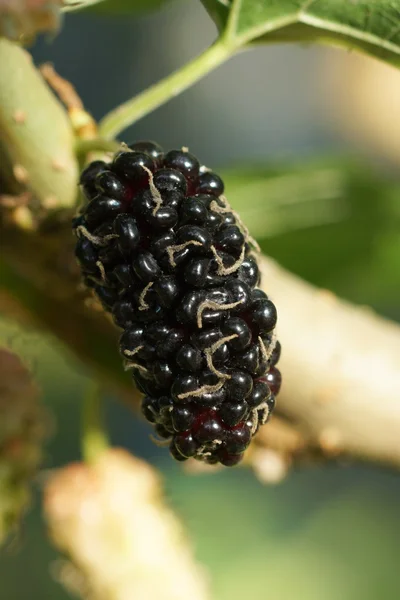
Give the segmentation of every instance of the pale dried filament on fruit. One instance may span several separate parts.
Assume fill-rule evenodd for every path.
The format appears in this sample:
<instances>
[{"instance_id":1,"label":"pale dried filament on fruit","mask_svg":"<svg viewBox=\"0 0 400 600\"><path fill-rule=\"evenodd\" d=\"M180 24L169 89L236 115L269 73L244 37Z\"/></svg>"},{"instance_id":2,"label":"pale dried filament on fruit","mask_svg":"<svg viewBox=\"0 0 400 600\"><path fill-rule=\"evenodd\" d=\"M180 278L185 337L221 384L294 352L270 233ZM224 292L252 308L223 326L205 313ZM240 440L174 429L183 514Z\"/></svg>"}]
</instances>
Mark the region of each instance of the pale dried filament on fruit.
<instances>
[{"instance_id":1,"label":"pale dried filament on fruit","mask_svg":"<svg viewBox=\"0 0 400 600\"><path fill-rule=\"evenodd\" d=\"M140 350L144 348L144 346L142 345L140 345L138 346L132 350L125 349L123 352L123 354L129 357L133 356L139 352Z\"/></svg>"},{"instance_id":2,"label":"pale dried filament on fruit","mask_svg":"<svg viewBox=\"0 0 400 600\"><path fill-rule=\"evenodd\" d=\"M210 450L204 446L202 446L197 450L196 455L198 457L203 457L212 456L212 452L210 452Z\"/></svg>"},{"instance_id":3,"label":"pale dried filament on fruit","mask_svg":"<svg viewBox=\"0 0 400 600\"><path fill-rule=\"evenodd\" d=\"M128 370L132 369L137 370L146 377L149 377L150 373L148 369L142 365L133 361L125 361L124 368L124 370Z\"/></svg>"},{"instance_id":4,"label":"pale dried filament on fruit","mask_svg":"<svg viewBox=\"0 0 400 600\"><path fill-rule=\"evenodd\" d=\"M257 413L258 419L261 425L265 425L268 419L269 415L269 408L266 402L264 402L258 406L256 410L257 410ZM261 418L259 412L259 411L261 411Z\"/></svg>"},{"instance_id":5,"label":"pale dried filament on fruit","mask_svg":"<svg viewBox=\"0 0 400 600\"><path fill-rule=\"evenodd\" d=\"M222 259L219 255L214 245L212 245L211 250L213 253L215 258L218 265L217 274L220 275L229 275L235 272L239 269L243 262L245 255L245 247L243 244L241 251L240 256L234 264L229 267L225 267Z\"/></svg>"},{"instance_id":6,"label":"pale dried filament on fruit","mask_svg":"<svg viewBox=\"0 0 400 600\"><path fill-rule=\"evenodd\" d=\"M275 331L273 331L272 334L271 341L269 345L267 350L263 341L261 337L259 336L258 335L258 340L260 348L262 355L267 363L270 359L272 354L275 348L277 340L277 336Z\"/></svg>"},{"instance_id":7,"label":"pale dried filament on fruit","mask_svg":"<svg viewBox=\"0 0 400 600\"><path fill-rule=\"evenodd\" d=\"M217 370L212 361L212 356L221 346L230 341L238 337L238 334L233 334L221 339L216 342L210 347L205 349L205 354L208 368L219 378L222 379L227 380L231 378L230 375L221 372Z\"/></svg>"},{"instance_id":8,"label":"pale dried filament on fruit","mask_svg":"<svg viewBox=\"0 0 400 600\"><path fill-rule=\"evenodd\" d=\"M149 177L149 186L150 190L155 206L152 212L153 216L155 216L160 208L163 204L163 200L159 190L157 188L154 183L154 179L153 174L146 166L142 165L142 167L147 173Z\"/></svg>"},{"instance_id":9,"label":"pale dried filament on fruit","mask_svg":"<svg viewBox=\"0 0 400 600\"><path fill-rule=\"evenodd\" d=\"M102 262L101 261L97 261L96 264L100 272L101 276L101 282L102 284L106 282L106 275L104 267Z\"/></svg>"},{"instance_id":10,"label":"pale dried filament on fruit","mask_svg":"<svg viewBox=\"0 0 400 600\"><path fill-rule=\"evenodd\" d=\"M145 300L146 295L149 290L153 285L154 282L149 282L142 291L139 297L139 311L142 311L147 310L150 308L146 301Z\"/></svg>"},{"instance_id":11,"label":"pale dried filament on fruit","mask_svg":"<svg viewBox=\"0 0 400 600\"><path fill-rule=\"evenodd\" d=\"M190 397L199 397L207 393L211 393L217 391L222 388L224 384L224 380L221 381L214 385L205 385L200 388L196 390L183 393L178 395L177 398L180 400Z\"/></svg>"},{"instance_id":12,"label":"pale dried filament on fruit","mask_svg":"<svg viewBox=\"0 0 400 600\"><path fill-rule=\"evenodd\" d=\"M166 248L167 254L168 252L169 261L172 267L176 267L176 264L174 258L174 254L179 251L182 250L191 245L199 246L203 245L199 241L195 240L190 240L188 241L183 243L179 245L173 245Z\"/></svg>"},{"instance_id":13,"label":"pale dried filament on fruit","mask_svg":"<svg viewBox=\"0 0 400 600\"><path fill-rule=\"evenodd\" d=\"M79 238L80 233L91 242L95 245L102 246L106 246L109 240L118 238L118 234L110 234L102 237L100 236L96 236L90 233L86 227L80 224L76 229Z\"/></svg>"},{"instance_id":14,"label":"pale dried filament on fruit","mask_svg":"<svg viewBox=\"0 0 400 600\"><path fill-rule=\"evenodd\" d=\"M259 424L259 419L258 410L257 408L252 410L252 417L253 421L251 429L251 436L254 436L257 431Z\"/></svg>"},{"instance_id":15,"label":"pale dried filament on fruit","mask_svg":"<svg viewBox=\"0 0 400 600\"><path fill-rule=\"evenodd\" d=\"M261 252L259 245L255 239L251 236L248 229L241 219L240 215L236 211L232 209L226 197L222 195L218 198L224 203L223 207L218 204L214 199L210 204L210 209L214 212L223 214L229 212L235 217L236 222L243 234L246 242L250 244L255 248L257 252Z\"/></svg>"},{"instance_id":16,"label":"pale dried filament on fruit","mask_svg":"<svg viewBox=\"0 0 400 600\"><path fill-rule=\"evenodd\" d=\"M204 300L200 305L197 312L197 325L200 330L202 327L202 314L204 310L208 308L216 310L225 310L227 311L235 308L244 301L240 300L236 302L228 304L220 304L214 301L208 300Z\"/></svg>"},{"instance_id":17,"label":"pale dried filament on fruit","mask_svg":"<svg viewBox=\"0 0 400 600\"><path fill-rule=\"evenodd\" d=\"M198 457L206 458L209 456L211 457L216 449L224 443L220 439L216 439L206 445L202 446L197 450L196 455Z\"/></svg>"}]
</instances>

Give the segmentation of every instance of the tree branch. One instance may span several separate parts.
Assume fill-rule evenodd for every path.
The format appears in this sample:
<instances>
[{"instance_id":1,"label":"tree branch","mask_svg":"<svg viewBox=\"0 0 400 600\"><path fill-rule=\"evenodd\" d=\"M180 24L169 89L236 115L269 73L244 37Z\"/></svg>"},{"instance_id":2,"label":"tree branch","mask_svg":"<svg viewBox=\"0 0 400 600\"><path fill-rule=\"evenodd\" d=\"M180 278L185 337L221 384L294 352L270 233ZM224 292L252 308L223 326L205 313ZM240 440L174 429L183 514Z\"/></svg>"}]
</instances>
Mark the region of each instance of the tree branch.
<instances>
[{"instance_id":1,"label":"tree branch","mask_svg":"<svg viewBox=\"0 0 400 600\"><path fill-rule=\"evenodd\" d=\"M287 272L270 260L262 258L263 285L276 303L279 311L278 334L283 346L281 368L285 377L278 402L279 412L292 420L310 442L329 454L343 453L358 458L400 466L400 326L376 315L368 308L354 306L335 297L331 292L318 289Z\"/></svg>"},{"instance_id":2,"label":"tree branch","mask_svg":"<svg viewBox=\"0 0 400 600\"><path fill-rule=\"evenodd\" d=\"M73 463L53 473L47 482L44 491L44 515L53 543L69 560L61 562L56 576L69 592L82 598L117 600L147 598L156 598L160 600L208 600L210 596L207 573L195 560L181 523L164 501L162 487L155 469L120 448L102 452L93 463Z\"/></svg>"}]
</instances>

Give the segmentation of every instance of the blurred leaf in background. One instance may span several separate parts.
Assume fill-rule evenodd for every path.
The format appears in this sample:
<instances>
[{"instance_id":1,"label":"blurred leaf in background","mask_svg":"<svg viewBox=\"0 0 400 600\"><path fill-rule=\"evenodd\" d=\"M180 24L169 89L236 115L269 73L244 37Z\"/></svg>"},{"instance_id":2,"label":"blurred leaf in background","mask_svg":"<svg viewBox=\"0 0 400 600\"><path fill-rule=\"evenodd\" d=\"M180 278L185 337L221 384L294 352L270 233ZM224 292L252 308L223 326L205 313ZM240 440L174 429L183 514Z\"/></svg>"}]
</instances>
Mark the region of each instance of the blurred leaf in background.
<instances>
[{"instance_id":1,"label":"blurred leaf in background","mask_svg":"<svg viewBox=\"0 0 400 600\"><path fill-rule=\"evenodd\" d=\"M281 485L274 487L262 487L248 473L226 472L189 481L175 477L169 483L175 500L195 534L199 547L199 558L211 566L215 584L215 597L221 600L238 600L244 597L260 600L270 597L279 600L354 600L360 598L367 600L394 600L400 592L400 585L396 565L397 538L400 532L400 524L396 516L396 504L385 485L391 477L375 477L374 486L358 482L354 471L345 472L334 469L330 472L317 470L294 474Z\"/></svg>"},{"instance_id":2,"label":"blurred leaf in background","mask_svg":"<svg viewBox=\"0 0 400 600\"><path fill-rule=\"evenodd\" d=\"M239 168L226 171L224 175L231 204L241 215L254 237L258 239L263 250L288 269L317 285L328 288L354 302L367 303L393 317L399 316L397 303L393 303L400 288L400 252L398 241L400 230L400 184L360 162L326 159L294 166Z\"/></svg>"}]
</instances>

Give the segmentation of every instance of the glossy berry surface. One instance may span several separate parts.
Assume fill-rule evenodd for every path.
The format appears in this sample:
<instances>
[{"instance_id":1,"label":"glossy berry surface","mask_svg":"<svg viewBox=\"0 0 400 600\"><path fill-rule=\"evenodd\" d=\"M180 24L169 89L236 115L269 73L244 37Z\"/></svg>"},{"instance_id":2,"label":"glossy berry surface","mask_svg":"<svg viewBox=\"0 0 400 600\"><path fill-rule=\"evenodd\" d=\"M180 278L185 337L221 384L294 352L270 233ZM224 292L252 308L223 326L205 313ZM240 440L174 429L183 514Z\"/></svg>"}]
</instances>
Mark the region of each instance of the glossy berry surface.
<instances>
[{"instance_id":1,"label":"glossy berry surface","mask_svg":"<svg viewBox=\"0 0 400 600\"><path fill-rule=\"evenodd\" d=\"M282 380L280 371L275 367L272 367L266 375L265 379L271 391L274 395L278 394L280 390Z\"/></svg>"},{"instance_id":2,"label":"glossy berry surface","mask_svg":"<svg viewBox=\"0 0 400 600\"><path fill-rule=\"evenodd\" d=\"M161 162L164 154L163 148L157 143L152 141L139 141L129 145L130 149L136 152L145 154L152 158L155 163L157 164Z\"/></svg>"},{"instance_id":3,"label":"glossy berry surface","mask_svg":"<svg viewBox=\"0 0 400 600\"><path fill-rule=\"evenodd\" d=\"M214 196L218 197L223 194L224 190L224 185L222 179L216 174L212 172L205 172L200 175L197 189L198 193L212 194Z\"/></svg>"},{"instance_id":4,"label":"glossy berry surface","mask_svg":"<svg viewBox=\"0 0 400 600\"><path fill-rule=\"evenodd\" d=\"M196 157L188 152L184 151L172 150L165 155L164 160L164 165L169 168L175 169L181 172L186 178L191 180L197 178L199 171L200 166L198 161Z\"/></svg>"},{"instance_id":5,"label":"glossy berry surface","mask_svg":"<svg viewBox=\"0 0 400 600\"><path fill-rule=\"evenodd\" d=\"M138 247L140 240L140 232L134 217L128 214L120 213L115 219L113 225L113 231L116 236L118 236L118 245L122 253L129 255L131 253Z\"/></svg>"},{"instance_id":6,"label":"glossy berry surface","mask_svg":"<svg viewBox=\"0 0 400 600\"><path fill-rule=\"evenodd\" d=\"M109 163L94 161L82 172L80 183L86 202L72 224L77 239L75 252L84 283L122 331L119 342L121 356L132 371L134 383L143 394L142 413L175 460L182 462L192 457L208 464L237 465L260 426L269 420L281 385L281 374L277 367L281 351L280 343L275 341L276 307L259 287L260 274L251 240L224 196L224 183L218 175L202 166L194 155L185 149L166 151L153 141L139 141L124 147Z\"/></svg>"},{"instance_id":7,"label":"glossy berry surface","mask_svg":"<svg viewBox=\"0 0 400 600\"><path fill-rule=\"evenodd\" d=\"M106 162L98 160L100 161L94 161L87 166L82 173L80 178L80 182L83 192L87 199L91 199L93 197L97 194L97 189L95 185L96 178L98 174L107 169Z\"/></svg>"},{"instance_id":8,"label":"glossy berry surface","mask_svg":"<svg viewBox=\"0 0 400 600\"><path fill-rule=\"evenodd\" d=\"M155 168L154 160L147 154L140 152L120 152L115 158L113 164L113 170L125 180L128 180L131 187L136 187L147 183L148 179L148 174L147 170L153 171Z\"/></svg>"},{"instance_id":9,"label":"glossy berry surface","mask_svg":"<svg viewBox=\"0 0 400 600\"><path fill-rule=\"evenodd\" d=\"M127 185L125 184L123 180L112 172L108 171L101 171L96 177L94 183L96 189L98 193L113 199L122 201L126 198L128 191Z\"/></svg>"}]
</instances>

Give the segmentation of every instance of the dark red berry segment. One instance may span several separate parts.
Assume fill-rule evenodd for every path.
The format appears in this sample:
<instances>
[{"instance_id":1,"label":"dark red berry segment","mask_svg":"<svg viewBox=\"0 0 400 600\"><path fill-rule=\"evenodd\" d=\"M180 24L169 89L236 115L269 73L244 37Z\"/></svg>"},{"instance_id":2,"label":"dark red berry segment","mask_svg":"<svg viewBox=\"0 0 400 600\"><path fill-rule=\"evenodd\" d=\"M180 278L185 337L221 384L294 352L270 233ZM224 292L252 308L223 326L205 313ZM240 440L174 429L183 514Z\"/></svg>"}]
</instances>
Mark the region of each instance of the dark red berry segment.
<instances>
[{"instance_id":1,"label":"dark red berry segment","mask_svg":"<svg viewBox=\"0 0 400 600\"><path fill-rule=\"evenodd\" d=\"M251 432L244 422L241 422L233 428L226 432L225 439L225 447L226 451L230 454L240 454L245 451L249 444L251 439Z\"/></svg>"},{"instance_id":2,"label":"dark red berry segment","mask_svg":"<svg viewBox=\"0 0 400 600\"><path fill-rule=\"evenodd\" d=\"M276 395L279 393L281 385L281 374L279 370L275 367L271 367L265 378L267 383L269 386L273 394Z\"/></svg>"},{"instance_id":3,"label":"dark red berry segment","mask_svg":"<svg viewBox=\"0 0 400 600\"><path fill-rule=\"evenodd\" d=\"M173 425L175 431L179 432L183 432L189 430L192 426L196 420L198 411L196 406L191 404L177 405L175 404L172 409L171 414L172 425Z\"/></svg>"},{"instance_id":4,"label":"dark red berry segment","mask_svg":"<svg viewBox=\"0 0 400 600\"><path fill-rule=\"evenodd\" d=\"M195 455L199 447L199 443L195 440L191 432L187 431L187 432L175 435L174 442L175 446L179 453L185 457L190 457Z\"/></svg>"},{"instance_id":5,"label":"dark red berry segment","mask_svg":"<svg viewBox=\"0 0 400 600\"><path fill-rule=\"evenodd\" d=\"M245 418L248 413L249 409L249 405L246 401L242 400L243 401L224 402L219 411L220 416L225 425L229 427L232 427L240 423Z\"/></svg>"},{"instance_id":6,"label":"dark red berry segment","mask_svg":"<svg viewBox=\"0 0 400 600\"><path fill-rule=\"evenodd\" d=\"M135 384L143 394L142 413L169 447L171 456L180 462L192 457L210 464L220 463L228 467L238 464L260 425L267 421L274 408L281 383L280 371L276 368L281 350L274 333L277 320L276 308L267 295L258 288L260 273L247 232L223 196L224 184L218 175L201 166L196 157L185 149L166 152L155 142L139 141L123 148L109 165L102 161L94 161L82 173L80 183L87 202L72 223L77 239L75 252L86 286L91 288L104 308L123 331L120 340L120 352L132 371Z\"/></svg>"},{"instance_id":7,"label":"dark red berry segment","mask_svg":"<svg viewBox=\"0 0 400 600\"><path fill-rule=\"evenodd\" d=\"M243 458L243 453L235 454L229 454L226 450L222 450L218 455L218 459L221 464L225 466L235 466L240 463Z\"/></svg>"}]
</instances>

